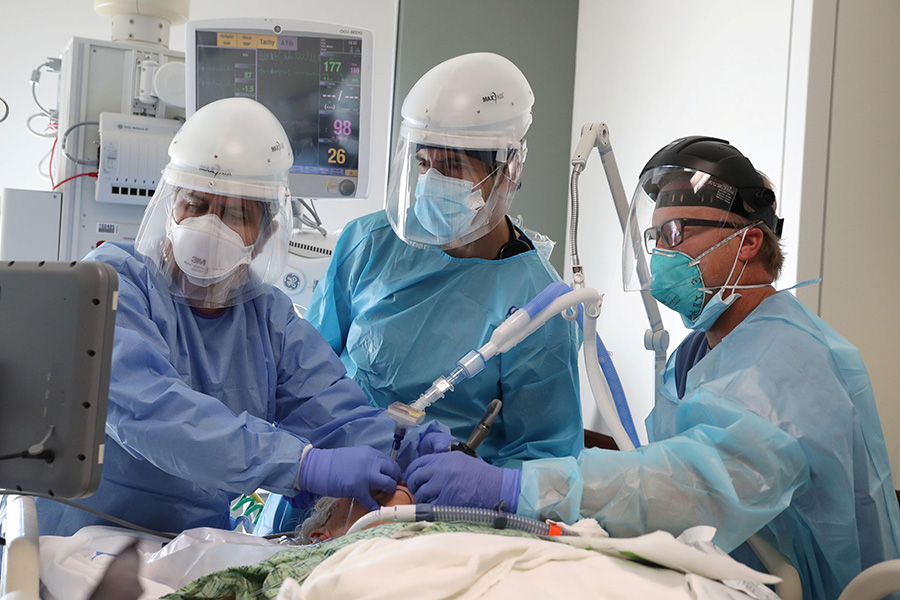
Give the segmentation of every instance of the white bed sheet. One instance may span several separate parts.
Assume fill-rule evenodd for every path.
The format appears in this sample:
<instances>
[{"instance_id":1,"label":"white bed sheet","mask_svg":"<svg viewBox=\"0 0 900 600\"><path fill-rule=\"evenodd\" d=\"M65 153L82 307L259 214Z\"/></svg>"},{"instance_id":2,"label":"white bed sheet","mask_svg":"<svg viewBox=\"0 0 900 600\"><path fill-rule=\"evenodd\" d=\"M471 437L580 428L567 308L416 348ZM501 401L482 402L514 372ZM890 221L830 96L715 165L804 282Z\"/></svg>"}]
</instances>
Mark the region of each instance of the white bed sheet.
<instances>
[{"instance_id":1,"label":"white bed sheet","mask_svg":"<svg viewBox=\"0 0 900 600\"><path fill-rule=\"evenodd\" d=\"M264 560L284 547L272 541L253 535L210 528L199 528L186 531L172 540L107 526L84 527L71 537L40 536L41 592L43 600L85 600L95 588L115 556L136 539L141 560L139 579L144 592L140 600L154 600L179 588L195 578L229 567L251 564Z\"/></svg>"},{"instance_id":2,"label":"white bed sheet","mask_svg":"<svg viewBox=\"0 0 900 600\"><path fill-rule=\"evenodd\" d=\"M418 600L496 600L512 598L565 598L569 600L631 600L635 598L654 598L662 600L746 600L752 596L701 575L653 567L583 548L547 540L469 533L448 533L401 540L383 538L362 540L339 551L316 568L300 588L292 581L284 582L278 600L335 600L363 598L370 600L393 600L398 597L414 597ZM668 533L627 540L613 540L610 547L654 548L658 557L678 544L684 556L675 558L684 563L692 561L692 549L677 542ZM707 556L713 565L703 567L706 573L737 574L757 580L772 580L746 568L726 556L717 564L715 558ZM580 546L593 547L603 543L603 539L595 539Z\"/></svg>"},{"instance_id":3,"label":"white bed sheet","mask_svg":"<svg viewBox=\"0 0 900 600\"><path fill-rule=\"evenodd\" d=\"M592 538L568 539L568 544L528 538L472 533L445 533L402 539L377 538L361 540L335 553L312 572L302 588L289 581L281 587L280 600L395 598L400 594L424 598L488 599L565 597L569 600L644 597L665 600L746 600L752 597L714 580L717 576L772 581L771 576L756 573L727 557L695 556L696 552L663 532L631 539ZM142 563L139 579L144 591L141 600L154 600L179 588L195 578L229 567L257 563L285 547L252 535L205 528L186 531L172 541L111 527L86 527L71 537L41 536L40 541L42 596L45 600L83 600L89 597L116 554L136 539ZM657 562L680 561L683 570L700 570L701 574L651 567L595 551L599 548L609 552L634 551Z\"/></svg>"}]
</instances>

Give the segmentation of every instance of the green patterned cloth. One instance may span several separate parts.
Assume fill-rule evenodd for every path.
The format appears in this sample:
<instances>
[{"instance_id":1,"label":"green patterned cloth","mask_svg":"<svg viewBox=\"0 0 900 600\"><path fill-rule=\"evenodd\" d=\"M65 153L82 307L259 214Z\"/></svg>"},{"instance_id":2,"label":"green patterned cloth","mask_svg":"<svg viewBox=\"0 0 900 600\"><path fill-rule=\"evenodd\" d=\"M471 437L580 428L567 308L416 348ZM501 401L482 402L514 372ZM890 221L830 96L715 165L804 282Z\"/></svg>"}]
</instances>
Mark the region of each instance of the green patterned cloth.
<instances>
[{"instance_id":1,"label":"green patterned cloth","mask_svg":"<svg viewBox=\"0 0 900 600\"><path fill-rule=\"evenodd\" d=\"M252 600L275 599L284 579L291 578L302 583L319 564L343 548L363 539L380 538L400 539L440 533L461 532L487 533L507 536L537 538L531 534L514 530L498 530L486 526L461 523L426 523L405 524L398 523L382 525L321 543L307 546L291 546L254 565L230 568L198 578L180 589L163 597L167 600L203 600L217 599Z\"/></svg>"}]
</instances>

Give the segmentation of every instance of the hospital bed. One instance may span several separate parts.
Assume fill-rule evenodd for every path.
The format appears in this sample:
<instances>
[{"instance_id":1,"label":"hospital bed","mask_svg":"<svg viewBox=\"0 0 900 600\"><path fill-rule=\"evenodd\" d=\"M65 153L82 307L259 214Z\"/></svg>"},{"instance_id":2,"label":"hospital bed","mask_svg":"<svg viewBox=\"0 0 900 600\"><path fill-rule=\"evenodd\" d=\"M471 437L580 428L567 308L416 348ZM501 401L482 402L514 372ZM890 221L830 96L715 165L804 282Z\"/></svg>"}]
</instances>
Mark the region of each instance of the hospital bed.
<instances>
[{"instance_id":1,"label":"hospital bed","mask_svg":"<svg viewBox=\"0 0 900 600\"><path fill-rule=\"evenodd\" d=\"M377 572L379 593L388 598L390 590L416 588L418 597L445 597L452 586L463 586L469 598L502 598L517 594L532 598L538 589L577 598L589 593L591 598L619 598L619 588L632 599L636 589L645 589L650 596L664 599L701 598L733 600L752 597L716 581L714 572L702 572L715 557L701 558L700 574L691 565L664 569L613 557L623 552L638 554L660 565L669 559L652 554L675 540L661 531L661 540L587 538L579 545L596 548L607 544L607 552L587 551L580 547L530 538L513 540L495 535L456 532L407 540L366 536L358 540L351 539L310 572L302 588L290 588L291 582L283 583L283 598L358 597L360 581L367 586ZM45 536L39 539L33 498L18 496L10 499L4 530L7 540L2 600L78 600L89 597L114 557L135 540L141 557L140 581L144 591L141 600L160 597L196 579L222 569L264 561L286 547L275 542L247 534L202 528L185 532L172 541L111 527L87 527L70 537ZM399 528L422 524L394 524L353 534L358 535L391 527ZM726 557L718 557L740 568L750 570ZM470 560L477 551L482 554L476 562ZM472 572L472 562L480 567Z\"/></svg>"},{"instance_id":2,"label":"hospital bed","mask_svg":"<svg viewBox=\"0 0 900 600\"><path fill-rule=\"evenodd\" d=\"M32 497L10 496L3 528L5 542L0 600L75 600L88 599L116 554L135 541L143 561L139 577L145 594L139 600L148 600L172 592L195 579L231 567L261 562L285 549L282 544L247 534L202 528L183 533L173 541L112 527L91 526L68 538L53 536L38 537L36 511ZM493 563L490 555L475 562L490 566L496 573L482 573L471 582L469 597L502 598L518 594L529 598L550 585L556 597L566 589L567 597L616 598L620 586L631 599L642 585L658 598L724 598L730 600L753 597L725 586L710 577L610 558L608 553L584 557L569 546L550 553L538 543L538 548L497 547ZM453 551L462 547L466 558L471 559L475 548L489 551L493 536L481 535L481 539L443 544L437 536L426 544L399 546L395 540L369 537L346 545L312 570L303 587L285 580L278 600L355 597L359 581L370 582L373 570L378 574L379 590L386 594L400 584L407 593L414 582L424 588L417 597L443 597L449 581L458 583L466 570L452 562ZM839 600L877 600L900 590L900 559L873 566L854 578ZM753 544L766 567L784 580L775 586L783 600L802 598L796 573L771 546ZM495 557L528 550L528 555L517 565L497 561ZM607 544L619 544L630 540L608 540ZM592 538L588 546L605 542ZM415 573L428 578L416 582Z\"/></svg>"}]
</instances>

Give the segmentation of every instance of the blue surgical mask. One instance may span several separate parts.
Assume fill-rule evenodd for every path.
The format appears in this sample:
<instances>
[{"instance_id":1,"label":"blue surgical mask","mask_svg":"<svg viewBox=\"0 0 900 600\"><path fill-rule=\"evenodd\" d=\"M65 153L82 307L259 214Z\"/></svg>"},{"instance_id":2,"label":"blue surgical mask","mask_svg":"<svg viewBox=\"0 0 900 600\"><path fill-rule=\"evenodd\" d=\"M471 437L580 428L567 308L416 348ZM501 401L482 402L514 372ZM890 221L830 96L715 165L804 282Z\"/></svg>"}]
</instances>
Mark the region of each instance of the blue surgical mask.
<instances>
[{"instance_id":1,"label":"blue surgical mask","mask_svg":"<svg viewBox=\"0 0 900 600\"><path fill-rule=\"evenodd\" d=\"M741 295L736 292L732 292L727 299L723 299L724 288L714 294L702 309L697 317L693 319L684 314L681 314L682 320L685 327L697 331L706 332L718 319Z\"/></svg>"},{"instance_id":2,"label":"blue surgical mask","mask_svg":"<svg viewBox=\"0 0 900 600\"><path fill-rule=\"evenodd\" d=\"M415 193L416 197L414 212L421 225L430 233L441 240L455 240L465 235L477 212L485 203L480 190L472 190L477 185L469 181L445 176L435 169L429 169L426 173L419 175Z\"/></svg>"},{"instance_id":3,"label":"blue surgical mask","mask_svg":"<svg viewBox=\"0 0 900 600\"><path fill-rule=\"evenodd\" d=\"M738 235L746 236L746 231L758 224L751 224L722 240L695 258L676 250L657 248L653 249L650 263L651 277L651 295L661 303L681 314L685 327L697 331L707 331L719 318L741 295L733 290L739 289L765 287L769 284L739 286L738 283L746 266L746 262L733 285L720 286L717 292L704 304L705 294L713 294L713 290L705 285L699 264L702 257L712 252ZM726 281L730 280L739 259L736 252L734 263ZM724 292L727 288L733 292L725 299Z\"/></svg>"}]
</instances>

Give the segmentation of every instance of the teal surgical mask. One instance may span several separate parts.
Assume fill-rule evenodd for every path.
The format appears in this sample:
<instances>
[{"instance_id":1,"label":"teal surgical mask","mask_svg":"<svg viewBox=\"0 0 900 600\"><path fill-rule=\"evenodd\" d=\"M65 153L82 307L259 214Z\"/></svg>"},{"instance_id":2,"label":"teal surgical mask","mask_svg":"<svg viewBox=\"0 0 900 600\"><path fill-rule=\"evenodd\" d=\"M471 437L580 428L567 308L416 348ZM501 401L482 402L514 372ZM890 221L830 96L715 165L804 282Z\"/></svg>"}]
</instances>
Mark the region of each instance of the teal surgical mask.
<instances>
[{"instance_id":1,"label":"teal surgical mask","mask_svg":"<svg viewBox=\"0 0 900 600\"><path fill-rule=\"evenodd\" d=\"M472 190L479 184L474 184L470 181L445 176L435 169L429 169L426 173L419 175L415 193L416 201L414 208L415 215L423 227L437 238L450 241L457 239L465 235L476 214L485 204L480 190Z\"/></svg>"},{"instance_id":2,"label":"teal surgical mask","mask_svg":"<svg viewBox=\"0 0 900 600\"><path fill-rule=\"evenodd\" d=\"M661 303L681 314L685 327L697 331L707 331L718 319L741 295L732 290L765 287L770 284L747 285L743 286L738 285L746 266L745 262L734 284L720 286L717 291L705 285L699 263L702 258L737 236L741 235L741 247L747 231L759 223L755 223L747 226L728 236L695 258L677 250L653 248L650 264L651 276L651 295ZM739 246L732 268L726 280L730 280L738 261ZM733 291L728 297L723 297L726 289ZM704 302L707 294L714 294L708 302Z\"/></svg>"},{"instance_id":3,"label":"teal surgical mask","mask_svg":"<svg viewBox=\"0 0 900 600\"><path fill-rule=\"evenodd\" d=\"M718 319L741 295L736 292L732 292L727 299L723 299L724 289L722 288L707 301L696 318L692 319L684 314L681 314L682 320L685 327L697 331L706 332Z\"/></svg>"}]
</instances>

